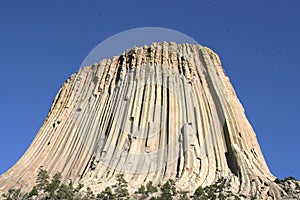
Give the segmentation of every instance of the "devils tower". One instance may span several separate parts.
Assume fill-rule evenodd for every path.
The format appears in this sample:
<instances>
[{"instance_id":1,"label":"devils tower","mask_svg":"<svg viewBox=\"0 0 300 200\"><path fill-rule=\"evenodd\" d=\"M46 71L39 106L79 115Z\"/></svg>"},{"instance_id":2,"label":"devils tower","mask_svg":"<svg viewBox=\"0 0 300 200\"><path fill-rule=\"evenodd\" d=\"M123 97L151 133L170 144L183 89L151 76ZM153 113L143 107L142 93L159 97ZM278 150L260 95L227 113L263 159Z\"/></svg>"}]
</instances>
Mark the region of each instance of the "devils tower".
<instances>
[{"instance_id":1,"label":"devils tower","mask_svg":"<svg viewBox=\"0 0 300 200\"><path fill-rule=\"evenodd\" d=\"M54 100L47 117L37 135L24 155L13 167L0 177L0 190L6 191L10 188L20 188L24 191L28 190L34 185L38 170L41 166L52 175L58 171L62 173L63 181L73 180L74 184L83 183L98 192L115 182L116 174L122 173L127 181L131 193L141 185L149 181L156 185L161 184L170 179L174 180L178 190L192 193L198 186L210 186L222 177L225 181L225 186L233 193L248 199L254 194L260 198L280 199L287 195L286 191L275 182L275 177L271 174L265 161L255 134L245 115L245 111L239 101L227 75L222 67L218 55L208 48L199 45L181 44L163 42L141 47L134 47L120 55L80 69L64 83Z\"/></svg>"}]
</instances>

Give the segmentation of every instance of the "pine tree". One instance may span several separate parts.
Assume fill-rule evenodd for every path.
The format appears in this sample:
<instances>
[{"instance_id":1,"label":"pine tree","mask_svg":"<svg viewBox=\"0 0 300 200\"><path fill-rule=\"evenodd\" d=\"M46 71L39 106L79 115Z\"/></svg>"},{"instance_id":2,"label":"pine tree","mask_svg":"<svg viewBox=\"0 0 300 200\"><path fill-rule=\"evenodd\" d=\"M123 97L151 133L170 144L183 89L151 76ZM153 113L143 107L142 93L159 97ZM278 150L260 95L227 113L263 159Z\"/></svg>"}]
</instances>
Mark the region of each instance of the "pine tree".
<instances>
[{"instance_id":1,"label":"pine tree","mask_svg":"<svg viewBox=\"0 0 300 200\"><path fill-rule=\"evenodd\" d=\"M152 181L150 181L146 184L146 188L149 195L150 192L150 194L155 193L159 190L157 190L157 187L153 186L153 185Z\"/></svg>"},{"instance_id":2,"label":"pine tree","mask_svg":"<svg viewBox=\"0 0 300 200\"><path fill-rule=\"evenodd\" d=\"M111 200L115 199L115 196L112 191L110 187L106 187L104 191L103 191L99 194L97 195L97 199L106 200Z\"/></svg>"},{"instance_id":3,"label":"pine tree","mask_svg":"<svg viewBox=\"0 0 300 200\"><path fill-rule=\"evenodd\" d=\"M59 187L56 195L57 199L71 200L74 199L74 193L73 186L69 184L70 185L61 184L60 187Z\"/></svg>"},{"instance_id":4,"label":"pine tree","mask_svg":"<svg viewBox=\"0 0 300 200\"><path fill-rule=\"evenodd\" d=\"M127 182L124 178L124 175L122 174L118 174L117 176L116 174L117 183L112 187L115 187L115 194L117 199L127 199L125 198L129 197L129 194L127 188L128 187Z\"/></svg>"},{"instance_id":5,"label":"pine tree","mask_svg":"<svg viewBox=\"0 0 300 200\"><path fill-rule=\"evenodd\" d=\"M57 172L52 178L51 182L46 186L45 190L48 194L51 199L57 199L57 197L56 193L60 186L61 180L60 181L61 177L61 173Z\"/></svg>"},{"instance_id":6,"label":"pine tree","mask_svg":"<svg viewBox=\"0 0 300 200\"><path fill-rule=\"evenodd\" d=\"M3 200L16 200L21 199L21 196L20 189L9 189L7 194L3 194L3 196L2 194Z\"/></svg>"},{"instance_id":7,"label":"pine tree","mask_svg":"<svg viewBox=\"0 0 300 200\"><path fill-rule=\"evenodd\" d=\"M146 189L144 185L142 185L137 189L139 190L134 193L137 194L140 196L140 199L146 199L149 195L148 196L148 191Z\"/></svg>"},{"instance_id":8,"label":"pine tree","mask_svg":"<svg viewBox=\"0 0 300 200\"><path fill-rule=\"evenodd\" d=\"M87 187L87 189L85 197L84 196L83 200L91 200L95 199L95 196L93 192L90 187Z\"/></svg>"},{"instance_id":9,"label":"pine tree","mask_svg":"<svg viewBox=\"0 0 300 200\"><path fill-rule=\"evenodd\" d=\"M161 197L157 198L159 199L163 199L163 200L167 199L168 200L172 200L173 197L176 196L177 192L176 193L175 182L172 180L168 180L161 188Z\"/></svg>"},{"instance_id":10,"label":"pine tree","mask_svg":"<svg viewBox=\"0 0 300 200\"><path fill-rule=\"evenodd\" d=\"M49 177L48 172L41 167L40 166L36 181L36 185L37 183L36 187L38 191L44 191L46 187L49 183Z\"/></svg>"},{"instance_id":11,"label":"pine tree","mask_svg":"<svg viewBox=\"0 0 300 200\"><path fill-rule=\"evenodd\" d=\"M38 193L37 186L34 186L31 191L28 195L29 198L34 196L38 196Z\"/></svg>"}]
</instances>

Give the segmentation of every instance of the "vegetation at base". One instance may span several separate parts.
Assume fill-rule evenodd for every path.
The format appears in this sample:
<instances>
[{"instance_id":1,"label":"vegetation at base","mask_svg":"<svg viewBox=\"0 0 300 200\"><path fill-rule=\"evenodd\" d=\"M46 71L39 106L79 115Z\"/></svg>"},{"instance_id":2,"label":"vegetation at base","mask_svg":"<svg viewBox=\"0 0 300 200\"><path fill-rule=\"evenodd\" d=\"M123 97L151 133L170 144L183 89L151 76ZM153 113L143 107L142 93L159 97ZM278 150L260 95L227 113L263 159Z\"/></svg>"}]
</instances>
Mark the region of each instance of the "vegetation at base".
<instances>
[{"instance_id":1,"label":"vegetation at base","mask_svg":"<svg viewBox=\"0 0 300 200\"><path fill-rule=\"evenodd\" d=\"M117 200L118 199L126 199L130 196L129 195L127 188L128 186L123 174L120 174L116 175L117 184L116 182L116 184L112 186L114 188L115 194L114 194Z\"/></svg>"},{"instance_id":2,"label":"vegetation at base","mask_svg":"<svg viewBox=\"0 0 300 200\"><path fill-rule=\"evenodd\" d=\"M143 185L139 186L141 187L139 188L138 189L134 194L136 194L137 195L139 199L144 199L148 198L151 194L158 192L158 191L157 187L153 186L152 181L151 181L147 183L146 186L146 187Z\"/></svg>"},{"instance_id":3,"label":"vegetation at base","mask_svg":"<svg viewBox=\"0 0 300 200\"><path fill-rule=\"evenodd\" d=\"M278 184L283 184L285 182L290 180L297 181L296 178L293 177L293 176L290 176L286 177L282 180L278 178L276 178L274 182Z\"/></svg>"},{"instance_id":4,"label":"vegetation at base","mask_svg":"<svg viewBox=\"0 0 300 200\"><path fill-rule=\"evenodd\" d=\"M300 191L300 183L297 179L292 176L287 176L289 177L286 177L282 180L278 178L276 178L274 182L280 185L285 192L289 195L292 195L293 194L293 190L291 188L290 184L296 184L292 187L296 190L296 193L299 193Z\"/></svg>"},{"instance_id":5,"label":"vegetation at base","mask_svg":"<svg viewBox=\"0 0 300 200\"><path fill-rule=\"evenodd\" d=\"M2 195L2 200L116 200L135 199L166 200L178 199L183 200L187 200L191 199L196 200L224 200L230 198L231 199L240 200L240 197L246 198L247 197L242 195L238 196L233 194L229 191L224 189L226 180L223 178L218 179L214 184L204 187L198 187L192 196L188 196L188 192L177 191L176 189L174 180L169 180L162 185L155 187L151 181L145 184L140 186L136 192L130 196L128 190L128 186L123 174L116 174L116 184L111 187L106 187L102 192L95 194L90 187L85 188L83 184L79 183L75 188L71 180L68 184L63 184L61 180L61 173L57 172L51 179L46 170L40 168L36 180L36 184L29 193L22 194L20 189L9 189L7 193ZM297 180L293 177L287 177L283 180L277 179L274 181L281 184L289 180ZM257 196L251 196L251 199L257 199ZM296 186L300 189L300 184Z\"/></svg>"}]
</instances>

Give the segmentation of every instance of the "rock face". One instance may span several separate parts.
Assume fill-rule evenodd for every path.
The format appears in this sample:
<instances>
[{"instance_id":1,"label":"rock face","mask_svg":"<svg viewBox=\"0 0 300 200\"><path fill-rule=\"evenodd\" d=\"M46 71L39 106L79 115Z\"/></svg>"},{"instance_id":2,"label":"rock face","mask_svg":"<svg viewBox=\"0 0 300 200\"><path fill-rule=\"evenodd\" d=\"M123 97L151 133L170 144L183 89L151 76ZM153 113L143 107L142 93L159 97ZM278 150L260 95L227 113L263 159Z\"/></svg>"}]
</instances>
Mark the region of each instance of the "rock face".
<instances>
[{"instance_id":1,"label":"rock face","mask_svg":"<svg viewBox=\"0 0 300 200\"><path fill-rule=\"evenodd\" d=\"M226 179L226 186L235 194L249 196L280 198L286 194L282 188L274 182L275 178L268 169L253 130L246 118L243 108L239 101L231 84L222 67L218 56L208 48L197 45L168 43L164 42L142 47L135 47L118 56L81 69L65 82L55 98L48 115L38 134L23 157L8 171L0 177L0 190L5 191L12 187L18 187L27 190L33 186L39 167L42 166L52 175L58 171L62 173L65 183L71 179L76 183L81 182L98 192L115 182L115 175L123 172L132 192L148 181L159 184L171 179L175 180L178 190L193 192L199 186L206 186L212 184L222 177Z\"/></svg>"}]
</instances>

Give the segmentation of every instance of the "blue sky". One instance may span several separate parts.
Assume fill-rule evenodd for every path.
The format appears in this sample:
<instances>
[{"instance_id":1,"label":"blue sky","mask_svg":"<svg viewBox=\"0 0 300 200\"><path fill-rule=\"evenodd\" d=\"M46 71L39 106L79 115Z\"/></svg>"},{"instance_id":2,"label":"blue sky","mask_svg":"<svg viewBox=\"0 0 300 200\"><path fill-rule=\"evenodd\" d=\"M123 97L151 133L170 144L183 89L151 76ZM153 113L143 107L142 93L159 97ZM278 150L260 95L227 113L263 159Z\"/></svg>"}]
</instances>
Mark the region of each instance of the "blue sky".
<instances>
[{"instance_id":1,"label":"blue sky","mask_svg":"<svg viewBox=\"0 0 300 200\"><path fill-rule=\"evenodd\" d=\"M234 0L180 0L160 0L144 1L140 0L114 1L107 1L85 0L80 1L60 0L45 1L31 0L22 1L10 0L0 0L0 65L1 69L0 88L1 94L0 103L1 107L0 118L0 174L6 171L18 160L28 147L41 126L47 114L53 99L63 82L73 73L77 71L87 54L98 44L109 37L126 30L134 28L151 26L169 28L183 33L191 37L203 45L208 46L220 55L223 65L233 84L241 101L245 108L249 120L253 126L271 172L281 178L291 175L299 179L300 175L299 145L300 139L299 125L300 97L299 89L300 83L300 11L300 0L294 0L281 1L275 0L246 1Z\"/></svg>"}]
</instances>

